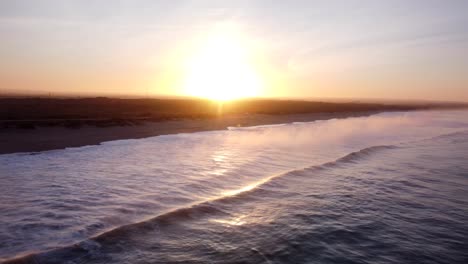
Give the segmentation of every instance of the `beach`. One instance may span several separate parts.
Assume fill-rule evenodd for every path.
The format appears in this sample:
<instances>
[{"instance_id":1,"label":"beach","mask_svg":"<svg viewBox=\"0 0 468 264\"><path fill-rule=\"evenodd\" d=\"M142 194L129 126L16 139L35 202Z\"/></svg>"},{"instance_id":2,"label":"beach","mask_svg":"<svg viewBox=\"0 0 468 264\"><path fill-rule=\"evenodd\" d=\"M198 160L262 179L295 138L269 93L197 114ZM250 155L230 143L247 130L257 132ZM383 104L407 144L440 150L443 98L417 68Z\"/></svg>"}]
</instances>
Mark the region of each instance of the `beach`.
<instances>
[{"instance_id":1,"label":"beach","mask_svg":"<svg viewBox=\"0 0 468 264\"><path fill-rule=\"evenodd\" d=\"M344 118L356 116L365 116L373 114L378 112L372 111L364 111L360 112L338 113L315 113L280 115L244 114L210 118L186 119L154 122L148 121L130 125L116 125L103 127L86 125L78 127L51 126L38 126L33 129L23 128L6 128L0 129L0 154L4 154L22 152L34 152L85 146L88 145L96 145L108 141L152 137L162 135L197 132L215 130L224 130L230 127L242 126L240 127L299 122L306 122L336 118Z\"/></svg>"},{"instance_id":2,"label":"beach","mask_svg":"<svg viewBox=\"0 0 468 264\"><path fill-rule=\"evenodd\" d=\"M229 127L240 127L301 122L358 116L364 116L387 111L406 111L466 107L466 105L426 103L374 103L352 102L325 102L317 101L250 99L225 102L218 102L200 99L125 99L98 97L96 98L0 98L0 154L23 152L34 152L99 144L107 141L142 138L163 135L227 129Z\"/></svg>"}]
</instances>

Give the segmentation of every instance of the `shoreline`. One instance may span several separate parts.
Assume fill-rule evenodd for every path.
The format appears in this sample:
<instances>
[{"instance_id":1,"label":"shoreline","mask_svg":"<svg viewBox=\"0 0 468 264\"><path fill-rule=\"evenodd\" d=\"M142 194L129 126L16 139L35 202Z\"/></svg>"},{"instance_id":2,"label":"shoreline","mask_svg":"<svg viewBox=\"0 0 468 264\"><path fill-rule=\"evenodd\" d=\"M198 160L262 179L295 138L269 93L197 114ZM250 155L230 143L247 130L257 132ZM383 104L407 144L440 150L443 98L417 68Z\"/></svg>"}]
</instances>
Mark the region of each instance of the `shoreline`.
<instances>
[{"instance_id":1,"label":"shoreline","mask_svg":"<svg viewBox=\"0 0 468 264\"><path fill-rule=\"evenodd\" d=\"M131 126L117 126L101 127L85 126L78 128L56 127L38 127L34 129L29 129L7 128L0 129L0 154L6 154L36 152L86 146L91 145L98 145L104 142L111 141L129 139L137 139L165 135L184 133L190 133L206 131L225 130L229 127L241 126L242 127L278 124L297 122L310 122L320 120L326 120L336 118L344 118L368 116L386 111L358 111L356 112L324 113L290 114L284 115L265 115L261 114L233 115L215 118L201 119L187 119L170 121L148 122Z\"/></svg>"}]
</instances>

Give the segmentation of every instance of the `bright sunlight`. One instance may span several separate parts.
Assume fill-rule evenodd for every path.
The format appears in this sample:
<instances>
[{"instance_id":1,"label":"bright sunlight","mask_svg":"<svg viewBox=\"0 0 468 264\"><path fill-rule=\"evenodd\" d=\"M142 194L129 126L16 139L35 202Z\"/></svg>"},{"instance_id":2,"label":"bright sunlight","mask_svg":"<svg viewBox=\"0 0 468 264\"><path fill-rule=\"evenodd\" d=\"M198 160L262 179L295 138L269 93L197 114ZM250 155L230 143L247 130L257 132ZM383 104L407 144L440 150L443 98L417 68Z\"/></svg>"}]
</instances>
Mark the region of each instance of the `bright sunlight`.
<instances>
[{"instance_id":1,"label":"bright sunlight","mask_svg":"<svg viewBox=\"0 0 468 264\"><path fill-rule=\"evenodd\" d=\"M239 33L231 27L223 27L210 36L204 44L191 59L188 64L187 75L184 86L185 92L187 95L205 98L220 101L224 101L248 97L258 96L262 87L261 81L252 64L251 59Z\"/></svg>"}]
</instances>

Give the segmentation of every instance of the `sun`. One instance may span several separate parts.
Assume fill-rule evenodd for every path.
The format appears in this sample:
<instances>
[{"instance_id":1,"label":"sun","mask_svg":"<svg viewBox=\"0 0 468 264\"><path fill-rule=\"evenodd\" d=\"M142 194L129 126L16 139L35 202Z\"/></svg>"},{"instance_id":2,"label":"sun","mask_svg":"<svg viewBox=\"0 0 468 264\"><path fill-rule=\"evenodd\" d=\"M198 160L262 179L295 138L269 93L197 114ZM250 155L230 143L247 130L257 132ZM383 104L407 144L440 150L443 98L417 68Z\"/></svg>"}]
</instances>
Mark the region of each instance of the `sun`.
<instances>
[{"instance_id":1,"label":"sun","mask_svg":"<svg viewBox=\"0 0 468 264\"><path fill-rule=\"evenodd\" d=\"M251 57L243 42L239 34L231 28L223 27L211 35L198 50L195 54L189 61L187 65L187 73L184 84L184 92L186 95L205 98L220 101L224 101L258 96L262 87L261 81L258 74L254 69Z\"/></svg>"}]
</instances>

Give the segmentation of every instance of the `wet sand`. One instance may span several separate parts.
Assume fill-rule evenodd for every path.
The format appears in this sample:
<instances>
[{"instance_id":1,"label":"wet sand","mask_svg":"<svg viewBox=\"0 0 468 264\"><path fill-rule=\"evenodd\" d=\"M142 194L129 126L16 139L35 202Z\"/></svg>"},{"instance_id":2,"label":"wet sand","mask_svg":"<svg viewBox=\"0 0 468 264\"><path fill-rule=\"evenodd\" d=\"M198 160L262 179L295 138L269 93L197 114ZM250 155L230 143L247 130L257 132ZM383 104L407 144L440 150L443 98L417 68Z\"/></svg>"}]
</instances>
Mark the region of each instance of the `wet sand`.
<instances>
[{"instance_id":1,"label":"wet sand","mask_svg":"<svg viewBox=\"0 0 468 264\"><path fill-rule=\"evenodd\" d=\"M272 115L252 114L224 116L217 118L195 119L186 119L169 121L151 122L147 121L137 125L100 127L90 126L84 126L76 128L39 126L33 129L4 128L0 129L0 154L4 154L22 152L35 152L84 146L89 145L96 145L108 141L127 139L135 139L162 135L226 129L231 126L250 126L298 122L304 122L337 118L345 118L355 116L365 116L377 113L377 111L365 111L361 112L335 113L312 113L306 114Z\"/></svg>"}]
</instances>

